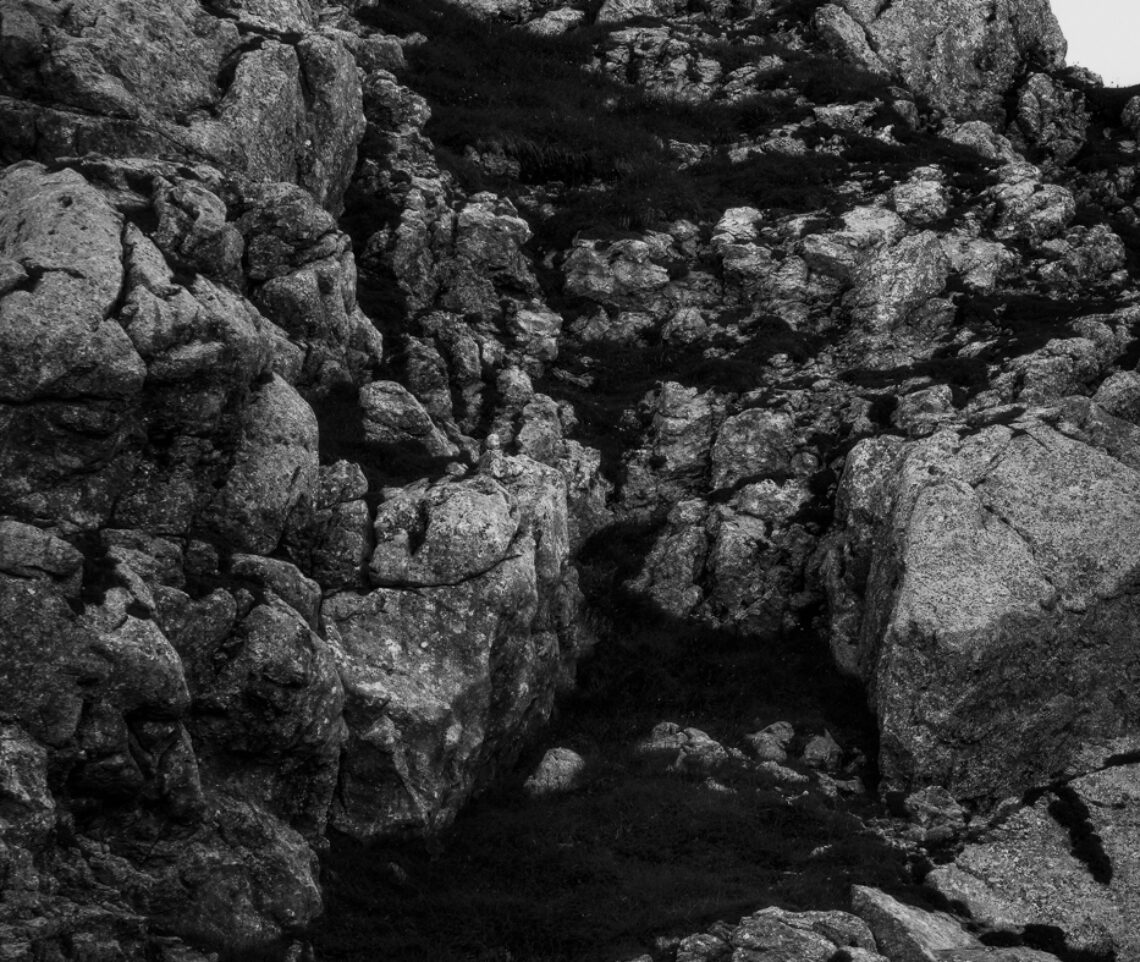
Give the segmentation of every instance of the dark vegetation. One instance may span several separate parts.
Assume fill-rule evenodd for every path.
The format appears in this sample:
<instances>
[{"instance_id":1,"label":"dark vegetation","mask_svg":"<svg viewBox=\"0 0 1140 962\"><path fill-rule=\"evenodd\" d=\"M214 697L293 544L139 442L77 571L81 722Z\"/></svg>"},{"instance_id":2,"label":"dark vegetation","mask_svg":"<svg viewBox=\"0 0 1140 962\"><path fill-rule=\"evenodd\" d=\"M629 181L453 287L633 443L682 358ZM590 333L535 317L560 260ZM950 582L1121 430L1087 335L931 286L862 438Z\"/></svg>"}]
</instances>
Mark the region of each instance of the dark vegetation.
<instances>
[{"instance_id":1,"label":"dark vegetation","mask_svg":"<svg viewBox=\"0 0 1140 962\"><path fill-rule=\"evenodd\" d=\"M576 231L641 230L669 218L714 216L728 206L744 204L801 212L827 205L833 186L854 175L868 172L897 179L901 170L940 159L980 166L977 155L896 124L905 145L893 148L869 138L857 138L851 157L811 153L800 156L768 155L733 164L726 154L729 146L811 116L811 109L800 95L815 103L851 103L866 100L892 101L884 79L829 57L792 49L781 43L782 28L808 21L818 1L780 3L767 17L750 19L737 28L738 35L697 42L705 55L717 58L726 72L777 51L787 66L759 79L756 94L737 102L687 103L660 97L608 77L589 67L608 42L611 27L593 24L554 38L541 38L505 24L474 18L440 0L388 0L360 15L372 25L399 36L419 31L431 42L407 48L408 68L400 79L428 99L433 111L426 132L436 145L439 158L471 190L494 189L511 195L526 186L553 185L561 191L556 217L537 228L544 247L565 246ZM518 181L490 175L468 159L468 150L504 156L520 165ZM668 142L704 145L712 152L705 160L682 172ZM891 106L883 106L874 122L882 126L898 120Z\"/></svg>"}]
</instances>

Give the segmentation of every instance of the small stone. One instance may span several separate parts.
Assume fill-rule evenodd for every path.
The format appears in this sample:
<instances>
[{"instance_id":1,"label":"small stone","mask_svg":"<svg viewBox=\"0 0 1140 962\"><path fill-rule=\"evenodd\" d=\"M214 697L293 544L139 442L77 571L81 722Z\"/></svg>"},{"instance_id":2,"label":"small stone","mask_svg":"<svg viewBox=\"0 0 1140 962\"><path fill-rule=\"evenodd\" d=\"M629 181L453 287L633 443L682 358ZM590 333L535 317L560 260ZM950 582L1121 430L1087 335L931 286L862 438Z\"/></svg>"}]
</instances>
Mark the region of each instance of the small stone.
<instances>
[{"instance_id":1,"label":"small stone","mask_svg":"<svg viewBox=\"0 0 1140 962\"><path fill-rule=\"evenodd\" d=\"M805 746L802 755L804 763L813 768L819 769L834 770L838 768L842 755L842 748L826 729L823 734L811 738Z\"/></svg>"},{"instance_id":2,"label":"small stone","mask_svg":"<svg viewBox=\"0 0 1140 962\"><path fill-rule=\"evenodd\" d=\"M780 763L787 760L789 748L795 736L795 730L791 723L782 721L771 725L758 732L745 736L744 740L749 754L759 761L770 761Z\"/></svg>"}]
</instances>

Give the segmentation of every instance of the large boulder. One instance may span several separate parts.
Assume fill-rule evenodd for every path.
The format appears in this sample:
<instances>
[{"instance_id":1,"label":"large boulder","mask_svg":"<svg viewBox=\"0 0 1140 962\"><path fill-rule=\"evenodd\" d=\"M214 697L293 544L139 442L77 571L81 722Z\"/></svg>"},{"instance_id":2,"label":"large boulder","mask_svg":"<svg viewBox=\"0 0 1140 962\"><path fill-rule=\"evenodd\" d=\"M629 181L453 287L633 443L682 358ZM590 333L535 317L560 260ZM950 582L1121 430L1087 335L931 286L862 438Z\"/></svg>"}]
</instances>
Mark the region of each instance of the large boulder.
<instances>
[{"instance_id":1,"label":"large boulder","mask_svg":"<svg viewBox=\"0 0 1140 962\"><path fill-rule=\"evenodd\" d=\"M432 484L420 483L394 494L378 508L368 593L340 592L326 599L322 617L345 683L345 720L350 728L331 817L336 828L361 838L404 832L427 833L448 824L475 788L516 755L530 729L548 717L554 694L580 648L573 619L579 596L570 563L565 481L560 473L528 459L488 456L476 476Z\"/></svg>"},{"instance_id":2,"label":"large boulder","mask_svg":"<svg viewBox=\"0 0 1140 962\"><path fill-rule=\"evenodd\" d=\"M831 646L839 666L864 681L881 730L881 767L888 789L943 785L960 798L992 800L1101 767L1112 756L1138 748L1137 695L1129 680L1140 668L1134 641L1140 609L1130 589L1140 558L1140 473L1105 450L1066 435L1038 418L1027 416L1009 426L994 425L972 433L946 430L914 443L886 437L862 442L850 454L838 497L837 526L824 547L823 573L831 608Z\"/></svg>"}]
</instances>

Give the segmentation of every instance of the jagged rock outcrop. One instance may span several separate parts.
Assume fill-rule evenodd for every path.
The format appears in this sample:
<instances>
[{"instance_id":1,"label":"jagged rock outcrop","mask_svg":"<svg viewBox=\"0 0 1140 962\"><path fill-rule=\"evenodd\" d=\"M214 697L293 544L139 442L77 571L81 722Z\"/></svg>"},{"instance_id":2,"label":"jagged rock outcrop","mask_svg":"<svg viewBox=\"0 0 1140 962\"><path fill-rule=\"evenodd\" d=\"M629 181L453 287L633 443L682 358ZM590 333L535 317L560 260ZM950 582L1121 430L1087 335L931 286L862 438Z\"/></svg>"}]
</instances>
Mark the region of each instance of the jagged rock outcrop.
<instances>
[{"instance_id":1,"label":"jagged rock outcrop","mask_svg":"<svg viewBox=\"0 0 1140 962\"><path fill-rule=\"evenodd\" d=\"M580 9L542 0L472 0L482 42L460 87L489 129L459 124L445 57L424 57L462 11L292 0L0 2L0 352L0 941L13 958L202 960L210 950L300 958L322 905L317 858L331 829L358 840L437 835L516 758L549 717L606 609L586 613L575 558L598 564L582 582L667 630L786 644L825 626L836 662L865 685L879 722L883 787L907 792L905 844L933 847L976 833L938 885L1007 938L1055 921L1073 951L1135 950L1127 923L1135 797L1123 766L1137 748L1131 530L1140 496L1134 330L1135 171L1066 169L1090 142L1136 134L1132 107L1105 123L1095 84L1062 68L1064 44L1044 0L796 4L614 0ZM985 949L955 920L863 891L855 915L764 910L669 947L678 961L780 952L806 958L1043 958L1029 948ZM861 795L864 760L837 726L772 721L758 718L742 752L690 723L662 722L633 754L718 793L723 773L739 768L792 812ZM1069 858L1079 903L1063 914L1049 886L1014 891L1012 837L1036 876L1065 842L1041 807L1069 804L1067 832L1102 835L1101 853ZM582 89L551 109L537 81L516 106L507 93L529 39L554 90ZM531 786L576 787L593 760L558 754ZM984 832L978 820L993 802L1027 791L1048 791ZM483 74L482 41L516 53Z\"/></svg>"},{"instance_id":2,"label":"jagged rock outcrop","mask_svg":"<svg viewBox=\"0 0 1140 962\"><path fill-rule=\"evenodd\" d=\"M0 420L4 437L0 491L4 797L16 806L3 828L4 943L29 957L83 951L193 960L186 943L236 951L287 948L321 911L316 858L331 812L340 829L367 833L438 829L547 716L582 647L563 473L524 459L490 461L477 480L497 490L508 535L487 569L443 577L430 599L392 573L395 505L420 503L394 486L377 516L376 453L361 466L327 457L328 409L349 394L364 448L378 453L413 448L445 461L461 454L452 417L432 417L406 388L381 378L383 338L357 305L357 269L350 239L336 227L365 123L353 36L322 26L308 3L191 5L143 11L128 3L63 11L13 1L2 9L4 159L27 158L0 172ZM418 698L414 671L400 713L352 671L353 644L367 650L395 631L415 652L426 636L447 659L445 621L470 647L432 705ZM484 270L528 271L517 252L522 220L499 241L502 216L476 201L458 218L460 246L471 248L463 307L486 300ZM483 530L463 525L465 483L433 488L425 541L406 550L425 570L451 566L448 553L483 550ZM384 795L385 778L369 781L371 726L395 716L415 719L396 755L416 758L427 782L413 788L415 819ZM410 601L401 614L380 605L365 633L338 632L337 612L370 587ZM539 356L552 356L551 327L537 315L520 319L517 338ZM589 457L578 447L566 469L590 488ZM558 429L542 452L552 463L573 455ZM78 840L61 850L61 830ZM483 679L462 675L479 663Z\"/></svg>"},{"instance_id":3,"label":"jagged rock outcrop","mask_svg":"<svg viewBox=\"0 0 1140 962\"><path fill-rule=\"evenodd\" d=\"M576 574L568 565L568 533L565 483L558 472L528 459L489 455L475 476L408 488L381 504L375 519L375 545L368 571L371 591L335 593L325 601L322 617L335 648L346 691L345 717L350 733L332 817L337 828L363 838L400 831L425 831L447 823L497 766L512 761L531 728L547 718L557 689L566 687L582 645Z\"/></svg>"},{"instance_id":4,"label":"jagged rock outcrop","mask_svg":"<svg viewBox=\"0 0 1140 962\"><path fill-rule=\"evenodd\" d=\"M1004 100L1027 69L1055 69L1063 66L1067 43L1046 0L1001 0L984 6L964 0L931 5L920 0L898 0L889 4L870 0L841 0L823 7L817 17L826 38L842 53L865 68L895 72L914 90L959 119L1005 120Z\"/></svg>"}]
</instances>

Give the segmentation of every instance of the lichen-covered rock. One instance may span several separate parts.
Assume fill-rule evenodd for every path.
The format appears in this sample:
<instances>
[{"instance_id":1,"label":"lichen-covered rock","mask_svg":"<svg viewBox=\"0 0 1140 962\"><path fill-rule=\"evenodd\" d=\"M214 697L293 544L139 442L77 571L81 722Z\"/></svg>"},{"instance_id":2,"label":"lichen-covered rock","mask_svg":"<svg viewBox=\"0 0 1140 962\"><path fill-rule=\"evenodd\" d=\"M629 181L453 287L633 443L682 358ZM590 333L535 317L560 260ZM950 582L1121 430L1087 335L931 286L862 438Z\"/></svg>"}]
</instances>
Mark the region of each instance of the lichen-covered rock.
<instances>
[{"instance_id":1,"label":"lichen-covered rock","mask_svg":"<svg viewBox=\"0 0 1140 962\"><path fill-rule=\"evenodd\" d=\"M1139 881L1131 857L1140 829L1140 783L1136 764L1122 764L1053 788L1028 805L1013 812L964 848L953 864L934 869L926 882L944 897L964 907L975 921L991 932L1015 934L1035 925L1051 926L1060 932L1068 951L1133 957L1140 949L1140 943L1131 918Z\"/></svg>"},{"instance_id":2,"label":"lichen-covered rock","mask_svg":"<svg viewBox=\"0 0 1140 962\"><path fill-rule=\"evenodd\" d=\"M1130 538L1121 535L1136 521L1135 503L1140 477L1118 459L1029 418L1015 429L997 426L961 436L949 430L907 445L890 438L865 442L851 454L839 498L840 529L828 540L824 569L832 612L832 647L838 663L865 682L882 731L881 766L888 784L904 788L939 783L959 797L998 799L1056 777L1095 769L1114 753L1133 749L1137 739L1128 692L1118 682L1135 669L1135 654L1129 642L1138 615L1124 587L1136 562Z\"/></svg>"},{"instance_id":3,"label":"lichen-covered rock","mask_svg":"<svg viewBox=\"0 0 1140 962\"><path fill-rule=\"evenodd\" d=\"M396 382L376 381L363 388L360 393L360 406L363 418L363 430L366 441L375 444L416 449L431 457L446 457L455 455L458 449L445 437L413 395Z\"/></svg>"},{"instance_id":4,"label":"lichen-covered rock","mask_svg":"<svg viewBox=\"0 0 1140 962\"><path fill-rule=\"evenodd\" d=\"M197 162L204 158L229 173L301 184L329 209L339 211L364 127L359 79L352 56L340 41L319 35L309 4L229 4L233 9L208 10L187 0L141 10L134 2L80 3L58 13L30 0L12 0L6 5L5 22L23 24L8 41L15 55L3 57L2 78L12 114L21 118L16 127L36 132L11 144L21 155L46 160L95 152ZM260 36L256 44L244 44L241 29Z\"/></svg>"},{"instance_id":5,"label":"lichen-covered rock","mask_svg":"<svg viewBox=\"0 0 1140 962\"><path fill-rule=\"evenodd\" d=\"M274 375L258 392L247 410L233 463L218 494L206 515L211 528L240 550L269 554L280 544L291 515L316 501L317 467L317 424L312 410L286 382Z\"/></svg>"},{"instance_id":6,"label":"lichen-covered rock","mask_svg":"<svg viewBox=\"0 0 1140 962\"><path fill-rule=\"evenodd\" d=\"M557 747L548 750L533 773L524 784L524 791L532 797L540 797L565 792L578 787L587 768L587 763L579 754L570 749Z\"/></svg>"},{"instance_id":7,"label":"lichen-covered rock","mask_svg":"<svg viewBox=\"0 0 1140 962\"><path fill-rule=\"evenodd\" d=\"M1076 202L1071 192L1063 186L1042 183L1039 169L1024 163L1009 164L999 171L1001 182L991 190L998 207L998 220L994 233L999 240L1022 239L1038 242L1058 235L1071 223L1076 213Z\"/></svg>"},{"instance_id":8,"label":"lichen-covered rock","mask_svg":"<svg viewBox=\"0 0 1140 962\"><path fill-rule=\"evenodd\" d=\"M684 492L687 486L699 480L707 470L717 427L724 418L724 403L714 392L701 392L696 388L688 388L674 382L668 382L646 399L649 425L646 447L630 456L624 495L631 504L640 499L647 504L676 501L676 492Z\"/></svg>"},{"instance_id":9,"label":"lichen-covered rock","mask_svg":"<svg viewBox=\"0 0 1140 962\"><path fill-rule=\"evenodd\" d=\"M669 282L667 269L654 262L654 250L642 240L621 240L608 245L585 241L579 242L563 265L565 291L569 294L606 304L622 305L629 298L660 290Z\"/></svg>"},{"instance_id":10,"label":"lichen-covered rock","mask_svg":"<svg viewBox=\"0 0 1140 962\"><path fill-rule=\"evenodd\" d=\"M920 234L906 237L864 263L854 276L854 287L846 299L853 317L873 333L892 331L910 323L918 323L923 308L944 290L950 267L938 235L930 230Z\"/></svg>"},{"instance_id":11,"label":"lichen-covered rock","mask_svg":"<svg viewBox=\"0 0 1140 962\"><path fill-rule=\"evenodd\" d=\"M868 924L878 949L894 962L929 962L934 958L941 958L948 950L979 949L984 946L977 938L968 933L958 921L944 913L938 913L907 905L878 890L863 886L854 886L852 893L852 911Z\"/></svg>"},{"instance_id":12,"label":"lichen-covered rock","mask_svg":"<svg viewBox=\"0 0 1140 962\"><path fill-rule=\"evenodd\" d=\"M491 457L475 477L433 485L417 485L379 506L370 575L375 588L367 594L337 593L325 601L323 615L346 687L345 717L349 731L332 818L336 827L359 837L435 830L451 821L461 804L499 765L515 756L528 729L548 716L559 675L577 654L576 582L567 566L568 539L565 483L558 472L524 458Z\"/></svg>"},{"instance_id":13,"label":"lichen-covered rock","mask_svg":"<svg viewBox=\"0 0 1140 962\"><path fill-rule=\"evenodd\" d=\"M897 72L912 90L923 95L958 119L1004 119L1004 99L1027 67L1042 69L1062 67L1067 43L1053 14L1045 0L999 0L987 8L965 0L953 0L932 6L922 0L905 0L885 5L853 0L840 0L839 4L866 32L871 47L892 71Z\"/></svg>"},{"instance_id":14,"label":"lichen-covered rock","mask_svg":"<svg viewBox=\"0 0 1140 962\"><path fill-rule=\"evenodd\" d=\"M810 234L802 240L802 255L808 266L814 270L843 281L850 281L857 267L870 256L901 239L906 231L906 225L898 215L889 210L871 207L857 207L842 215L843 229Z\"/></svg>"},{"instance_id":15,"label":"lichen-covered rock","mask_svg":"<svg viewBox=\"0 0 1140 962\"><path fill-rule=\"evenodd\" d=\"M819 962L833 958L839 952L853 959L881 958L875 952L875 940L866 924L857 916L843 911L816 911L794 912L770 906L744 917L735 925L719 923L708 932L685 937L677 944L676 962L717 962L731 958L749 959L754 958L792 959Z\"/></svg>"},{"instance_id":16,"label":"lichen-covered rock","mask_svg":"<svg viewBox=\"0 0 1140 962\"><path fill-rule=\"evenodd\" d=\"M1084 103L1084 97L1079 92L1066 89L1046 74L1034 73L1024 84L1019 92L1016 113L1017 130L1029 144L1053 155L1058 163L1065 164L1078 154L1086 142L1089 115Z\"/></svg>"}]
</instances>

